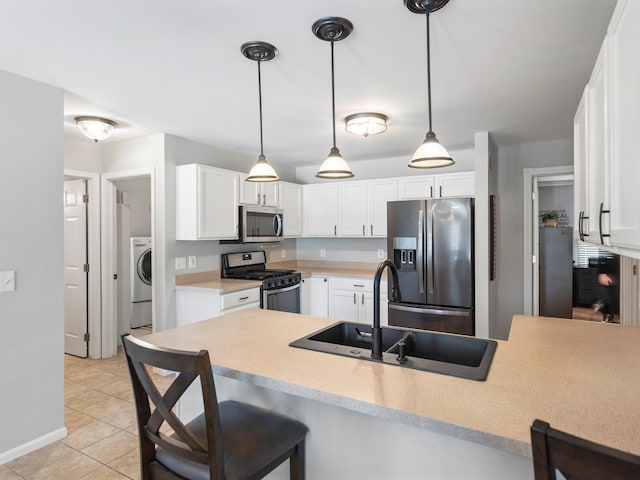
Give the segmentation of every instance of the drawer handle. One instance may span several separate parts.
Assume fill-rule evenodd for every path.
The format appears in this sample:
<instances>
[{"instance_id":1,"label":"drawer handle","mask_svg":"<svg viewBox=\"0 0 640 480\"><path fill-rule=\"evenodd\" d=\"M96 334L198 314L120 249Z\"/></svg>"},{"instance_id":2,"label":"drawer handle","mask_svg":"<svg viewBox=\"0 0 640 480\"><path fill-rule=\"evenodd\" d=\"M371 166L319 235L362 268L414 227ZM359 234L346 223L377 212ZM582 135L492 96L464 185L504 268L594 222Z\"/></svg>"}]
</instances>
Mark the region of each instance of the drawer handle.
<instances>
[{"instance_id":1,"label":"drawer handle","mask_svg":"<svg viewBox=\"0 0 640 480\"><path fill-rule=\"evenodd\" d=\"M239 301L244 301L249 299L249 297L247 296L243 297L241 297L240 296Z\"/></svg>"},{"instance_id":2,"label":"drawer handle","mask_svg":"<svg viewBox=\"0 0 640 480\"><path fill-rule=\"evenodd\" d=\"M364 285L359 284L355 284L352 286L357 287L364 288Z\"/></svg>"}]
</instances>

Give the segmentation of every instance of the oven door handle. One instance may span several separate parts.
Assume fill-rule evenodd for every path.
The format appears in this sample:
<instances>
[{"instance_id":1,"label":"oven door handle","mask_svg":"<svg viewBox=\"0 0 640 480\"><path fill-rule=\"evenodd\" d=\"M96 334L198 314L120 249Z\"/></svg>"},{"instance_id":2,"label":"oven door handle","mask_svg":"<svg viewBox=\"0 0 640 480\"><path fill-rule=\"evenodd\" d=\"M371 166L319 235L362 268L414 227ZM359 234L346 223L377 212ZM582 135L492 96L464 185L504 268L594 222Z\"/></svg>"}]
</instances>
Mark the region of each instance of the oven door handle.
<instances>
[{"instance_id":1,"label":"oven door handle","mask_svg":"<svg viewBox=\"0 0 640 480\"><path fill-rule=\"evenodd\" d=\"M300 288L300 283L297 283L297 284L281 288L274 289L264 290L264 295L282 293L293 290L293 289Z\"/></svg>"},{"instance_id":2,"label":"oven door handle","mask_svg":"<svg viewBox=\"0 0 640 480\"><path fill-rule=\"evenodd\" d=\"M268 300L268 296L273 294L284 293L296 289L300 289L301 284L297 282L297 284L281 288L267 290L263 289L262 292L262 308L267 310Z\"/></svg>"}]
</instances>

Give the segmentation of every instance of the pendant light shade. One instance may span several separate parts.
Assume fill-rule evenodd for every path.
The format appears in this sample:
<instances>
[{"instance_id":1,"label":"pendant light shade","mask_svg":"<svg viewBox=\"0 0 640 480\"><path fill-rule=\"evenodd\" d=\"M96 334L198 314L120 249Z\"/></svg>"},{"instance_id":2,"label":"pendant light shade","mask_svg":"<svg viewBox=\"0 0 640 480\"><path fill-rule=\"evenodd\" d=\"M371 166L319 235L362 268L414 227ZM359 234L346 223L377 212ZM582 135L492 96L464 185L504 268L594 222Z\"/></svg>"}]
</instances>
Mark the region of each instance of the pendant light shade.
<instances>
[{"instance_id":1,"label":"pendant light shade","mask_svg":"<svg viewBox=\"0 0 640 480\"><path fill-rule=\"evenodd\" d=\"M434 168L447 166L455 163L447 151L439 142L433 132L428 132L423 143L418 148L414 154L411 161L408 166L414 168Z\"/></svg>"},{"instance_id":2,"label":"pendant light shade","mask_svg":"<svg viewBox=\"0 0 640 480\"><path fill-rule=\"evenodd\" d=\"M242 45L241 50L242 54L249 59L257 62L258 68L259 117L260 129L260 154L257 162L251 169L248 176L245 180L251 182L269 182L278 181L279 177L273 167L269 164L263 151L262 105L261 82L261 62L272 60L276 55L278 49L269 43L258 41L253 42L248 42Z\"/></svg>"},{"instance_id":3,"label":"pendant light shade","mask_svg":"<svg viewBox=\"0 0 640 480\"><path fill-rule=\"evenodd\" d=\"M105 118L92 116L79 116L74 118L75 122L80 128L83 134L95 142L108 138L115 130L117 126L116 122Z\"/></svg>"},{"instance_id":4,"label":"pendant light shade","mask_svg":"<svg viewBox=\"0 0 640 480\"><path fill-rule=\"evenodd\" d=\"M430 39L429 18L430 14L440 9L446 5L449 0L404 0L405 5L411 12L425 15L426 19L427 70L428 119L428 132L423 142L418 148L414 154L411 161L408 166L414 168L436 168L451 165L455 163L446 149L439 142L432 128L432 120L431 79L430 56Z\"/></svg>"},{"instance_id":5,"label":"pendant light shade","mask_svg":"<svg viewBox=\"0 0 640 480\"><path fill-rule=\"evenodd\" d=\"M354 175L347 163L343 158L336 145L335 114L335 90L334 67L334 43L349 36L353 29L353 25L349 20L339 17L325 17L318 20L313 24L312 30L315 36L320 39L325 41L329 41L331 45L331 69L332 91L332 117L333 145L327 158L322 164L315 176L319 178L332 179L341 179L354 177Z\"/></svg>"}]
</instances>

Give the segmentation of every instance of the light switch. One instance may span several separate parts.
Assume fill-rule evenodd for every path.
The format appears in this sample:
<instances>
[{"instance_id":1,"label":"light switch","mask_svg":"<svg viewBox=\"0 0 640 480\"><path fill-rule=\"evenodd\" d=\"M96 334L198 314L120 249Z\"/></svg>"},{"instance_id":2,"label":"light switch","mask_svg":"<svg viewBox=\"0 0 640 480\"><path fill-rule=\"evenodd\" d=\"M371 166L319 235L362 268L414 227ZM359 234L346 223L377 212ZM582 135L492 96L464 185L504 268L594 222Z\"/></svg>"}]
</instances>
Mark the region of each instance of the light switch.
<instances>
[{"instance_id":1,"label":"light switch","mask_svg":"<svg viewBox=\"0 0 640 480\"><path fill-rule=\"evenodd\" d=\"M13 291L15 290L15 271L5 271L0 273L0 292Z\"/></svg>"},{"instance_id":2,"label":"light switch","mask_svg":"<svg viewBox=\"0 0 640 480\"><path fill-rule=\"evenodd\" d=\"M191 268L196 268L197 264L196 260L196 256L189 256L188 259L188 268L193 269Z\"/></svg>"},{"instance_id":3,"label":"light switch","mask_svg":"<svg viewBox=\"0 0 640 480\"><path fill-rule=\"evenodd\" d=\"M186 261L185 257L176 257L175 262L175 269L178 270L185 269L186 267Z\"/></svg>"},{"instance_id":4,"label":"light switch","mask_svg":"<svg viewBox=\"0 0 640 480\"><path fill-rule=\"evenodd\" d=\"M385 258L384 251L383 249L378 249L377 252L377 258L379 259L383 259Z\"/></svg>"}]
</instances>

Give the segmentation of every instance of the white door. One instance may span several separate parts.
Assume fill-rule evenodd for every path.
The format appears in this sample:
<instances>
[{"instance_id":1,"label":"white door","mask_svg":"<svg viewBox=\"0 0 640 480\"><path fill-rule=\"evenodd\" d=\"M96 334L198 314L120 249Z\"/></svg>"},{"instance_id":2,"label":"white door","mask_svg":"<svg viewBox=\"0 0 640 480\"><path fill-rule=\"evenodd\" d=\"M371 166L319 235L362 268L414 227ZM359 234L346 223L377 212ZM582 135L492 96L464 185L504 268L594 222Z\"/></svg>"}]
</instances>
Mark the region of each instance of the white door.
<instances>
[{"instance_id":1,"label":"white door","mask_svg":"<svg viewBox=\"0 0 640 480\"><path fill-rule=\"evenodd\" d=\"M532 211L532 250L531 254L532 270L532 315L537 316L539 315L539 202L538 197L539 193L538 184L538 177L534 177L532 180L532 201L531 205Z\"/></svg>"},{"instance_id":2,"label":"white door","mask_svg":"<svg viewBox=\"0 0 640 480\"><path fill-rule=\"evenodd\" d=\"M84 268L87 263L87 229L86 205L84 198L86 189L85 180L64 181L64 284L65 352L80 357L87 357L87 345L86 335L88 331L87 302L87 279L88 275Z\"/></svg>"}]
</instances>

